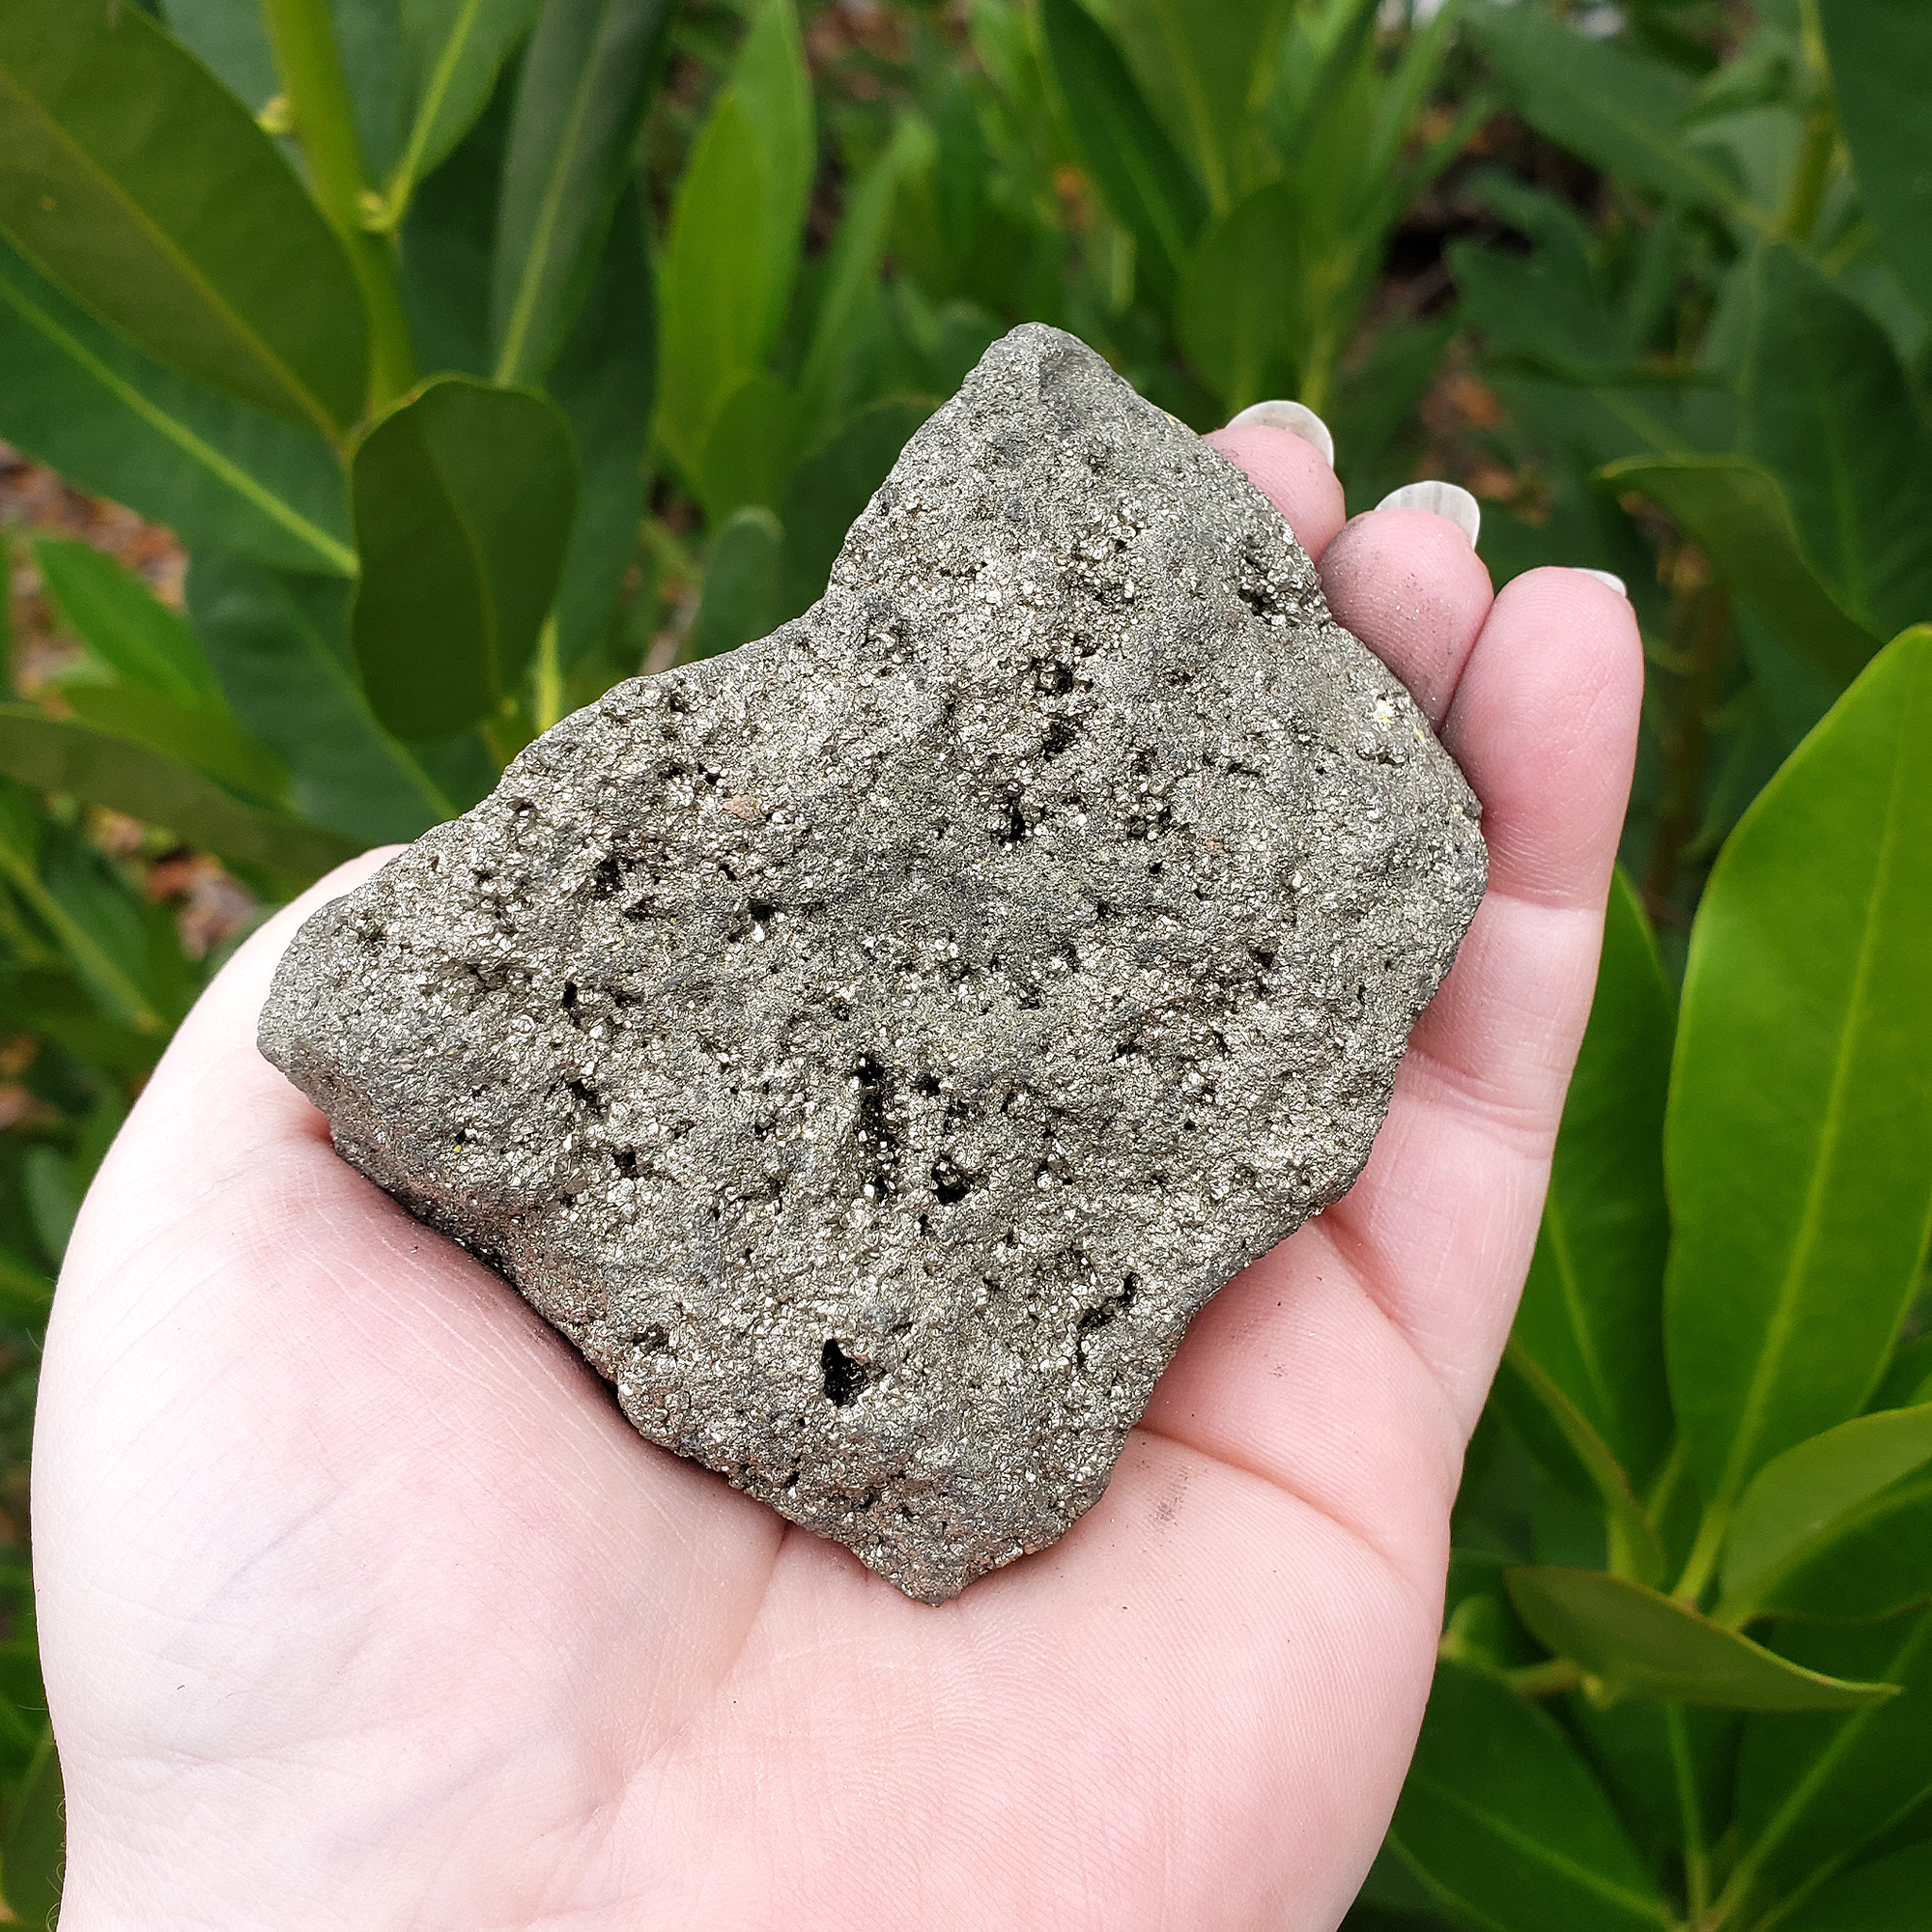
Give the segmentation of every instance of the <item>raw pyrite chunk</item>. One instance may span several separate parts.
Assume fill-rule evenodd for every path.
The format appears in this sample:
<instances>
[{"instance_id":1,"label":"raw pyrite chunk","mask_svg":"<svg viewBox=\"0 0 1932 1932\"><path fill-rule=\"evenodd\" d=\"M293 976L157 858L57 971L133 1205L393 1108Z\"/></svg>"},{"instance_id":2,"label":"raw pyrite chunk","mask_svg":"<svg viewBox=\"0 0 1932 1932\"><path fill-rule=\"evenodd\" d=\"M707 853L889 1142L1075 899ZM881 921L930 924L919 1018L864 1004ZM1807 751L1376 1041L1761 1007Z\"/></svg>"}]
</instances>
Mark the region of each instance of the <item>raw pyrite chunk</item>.
<instances>
[{"instance_id":1,"label":"raw pyrite chunk","mask_svg":"<svg viewBox=\"0 0 1932 1932\"><path fill-rule=\"evenodd\" d=\"M1061 1535L1094 1502L1189 1321L1230 1277L1347 1189L1366 1162L1410 1027L1447 971L1486 881L1476 802L1399 682L1328 614L1313 567L1271 504L1228 463L1065 333L1028 326L1004 338L913 440L849 535L822 603L770 637L722 657L618 687L526 748L491 797L307 920L283 961L261 1022L262 1050L327 1114L339 1152L430 1225L489 1262L612 1383L623 1411L649 1439L706 1465L928 1604Z\"/></svg>"}]
</instances>

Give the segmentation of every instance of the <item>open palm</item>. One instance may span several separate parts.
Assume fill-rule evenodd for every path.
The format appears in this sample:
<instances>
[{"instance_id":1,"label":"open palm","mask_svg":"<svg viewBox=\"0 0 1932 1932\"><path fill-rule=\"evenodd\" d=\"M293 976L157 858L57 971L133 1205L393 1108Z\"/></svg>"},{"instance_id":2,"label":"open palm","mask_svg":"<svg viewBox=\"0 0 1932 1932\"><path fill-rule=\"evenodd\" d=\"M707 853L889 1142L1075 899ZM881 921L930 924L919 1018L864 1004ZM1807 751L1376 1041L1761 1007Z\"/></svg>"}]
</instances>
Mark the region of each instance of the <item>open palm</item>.
<instances>
[{"instance_id":1,"label":"open palm","mask_svg":"<svg viewBox=\"0 0 1932 1932\"><path fill-rule=\"evenodd\" d=\"M1523 1279L1566 1078L1587 1007L1641 680L1629 607L1583 572L1534 572L1496 598L1462 532L1420 509L1388 509L1343 525L1340 487L1308 443L1259 425L1215 439L1274 497L1321 566L1335 611L1410 685L1485 803L1492 882L1455 970L1417 1032L1371 1165L1350 1197L1232 1283L1195 1322L1099 1504L1061 1542L932 1610L629 1428L601 1384L491 1271L423 1228L332 1154L322 1119L254 1050L254 1024L278 953L315 895L254 937L188 1018L101 1172L76 1230L48 1337L35 1459L36 1553L47 1682L68 1785L68 1932L106 1928L1330 1928L1348 1908L1393 1805L1429 1688L1457 1473ZM340 893L371 867L363 860L316 890Z\"/></svg>"}]
</instances>

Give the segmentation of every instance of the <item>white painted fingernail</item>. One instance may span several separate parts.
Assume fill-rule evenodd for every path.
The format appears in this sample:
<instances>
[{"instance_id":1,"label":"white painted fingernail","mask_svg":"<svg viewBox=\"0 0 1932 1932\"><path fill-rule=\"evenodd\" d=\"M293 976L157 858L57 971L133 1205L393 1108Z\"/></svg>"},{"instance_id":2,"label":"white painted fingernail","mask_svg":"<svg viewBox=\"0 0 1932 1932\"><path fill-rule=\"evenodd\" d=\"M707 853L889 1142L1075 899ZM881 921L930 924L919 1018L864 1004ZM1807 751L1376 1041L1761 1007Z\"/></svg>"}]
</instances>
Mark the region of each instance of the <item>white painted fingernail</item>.
<instances>
[{"instance_id":1,"label":"white painted fingernail","mask_svg":"<svg viewBox=\"0 0 1932 1932\"><path fill-rule=\"evenodd\" d=\"M1405 485L1390 493L1377 505L1378 509L1407 507L1422 509L1445 518L1464 532L1473 549L1480 533L1481 514L1477 500L1465 488L1441 480L1425 480Z\"/></svg>"},{"instance_id":2,"label":"white painted fingernail","mask_svg":"<svg viewBox=\"0 0 1932 1932\"><path fill-rule=\"evenodd\" d=\"M1628 599L1628 591L1624 580L1611 572L1586 567L1577 567L1581 573L1605 584L1620 596Z\"/></svg>"},{"instance_id":3,"label":"white painted fingernail","mask_svg":"<svg viewBox=\"0 0 1932 1932\"><path fill-rule=\"evenodd\" d=\"M1236 415L1229 424L1229 428L1257 424L1280 428L1299 437L1318 450L1332 469L1334 463L1334 443L1331 432L1321 417L1303 404L1293 400L1268 400L1252 405Z\"/></svg>"}]
</instances>

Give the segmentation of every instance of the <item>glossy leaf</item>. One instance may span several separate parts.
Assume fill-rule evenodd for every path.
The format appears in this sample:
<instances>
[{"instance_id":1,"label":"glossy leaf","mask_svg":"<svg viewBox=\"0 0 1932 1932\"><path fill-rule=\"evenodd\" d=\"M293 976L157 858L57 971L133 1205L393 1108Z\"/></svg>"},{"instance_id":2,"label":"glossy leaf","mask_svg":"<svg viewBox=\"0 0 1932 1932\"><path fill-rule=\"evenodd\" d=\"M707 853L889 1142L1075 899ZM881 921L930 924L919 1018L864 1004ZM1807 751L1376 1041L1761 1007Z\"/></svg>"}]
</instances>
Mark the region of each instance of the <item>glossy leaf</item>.
<instances>
[{"instance_id":1,"label":"glossy leaf","mask_svg":"<svg viewBox=\"0 0 1932 1932\"><path fill-rule=\"evenodd\" d=\"M657 354L654 293L645 252L642 203L635 188L628 189L611 232L597 280L549 381L548 389L570 424L581 475L580 510L569 542L556 601L560 657L566 666L577 662L604 633L637 543L645 501L644 465L652 420Z\"/></svg>"},{"instance_id":2,"label":"glossy leaf","mask_svg":"<svg viewBox=\"0 0 1932 1932\"><path fill-rule=\"evenodd\" d=\"M1863 206L1878 228L1889 264L1921 307L1932 312L1932 170L1926 167L1925 76L1932 71L1932 13L1918 0L1819 0L1818 13L1827 46L1841 132L1853 159Z\"/></svg>"},{"instance_id":3,"label":"glossy leaf","mask_svg":"<svg viewBox=\"0 0 1932 1932\"><path fill-rule=\"evenodd\" d=\"M1932 1404L1858 1417L1773 1458L1746 1491L1730 1526L1723 1558L1720 1619L1738 1624L1759 1613L1878 1619L1932 1598Z\"/></svg>"},{"instance_id":4,"label":"glossy leaf","mask_svg":"<svg viewBox=\"0 0 1932 1932\"><path fill-rule=\"evenodd\" d=\"M1040 15L1047 53L1082 160L1114 215L1137 240L1139 271L1157 290L1173 289L1208 213L1208 199L1148 105L1118 48L1098 22L1075 0L1043 0Z\"/></svg>"},{"instance_id":5,"label":"glossy leaf","mask_svg":"<svg viewBox=\"0 0 1932 1932\"><path fill-rule=\"evenodd\" d=\"M161 14L173 36L193 54L252 112L258 115L281 88L259 0L162 0Z\"/></svg>"},{"instance_id":6,"label":"glossy leaf","mask_svg":"<svg viewBox=\"0 0 1932 1932\"><path fill-rule=\"evenodd\" d=\"M37 265L151 352L269 409L338 436L362 411L368 382L369 335L354 270L332 231L250 114L135 6L8 6L0 17L0 225Z\"/></svg>"},{"instance_id":7,"label":"glossy leaf","mask_svg":"<svg viewBox=\"0 0 1932 1932\"><path fill-rule=\"evenodd\" d=\"M1932 1200L1932 1032L1923 1023L1932 987L1932 803L1923 748L1932 737L1932 630L1916 630L1889 645L1763 791L1719 856L1692 932L1666 1128L1666 1166L1675 1226L1665 1301L1667 1364L1677 1414L1704 1498L1721 1513L1773 1455L1857 1413L1883 1369L1920 1267Z\"/></svg>"},{"instance_id":8,"label":"glossy leaf","mask_svg":"<svg viewBox=\"0 0 1932 1932\"><path fill-rule=\"evenodd\" d=\"M1801 544L1838 604L1880 638L1932 617L1932 446L1889 340L1866 312L1788 246L1761 248L1743 270L1750 303L1749 345L1739 378L1741 449L1776 473L1790 503Z\"/></svg>"},{"instance_id":9,"label":"glossy leaf","mask_svg":"<svg viewBox=\"0 0 1932 1932\"><path fill-rule=\"evenodd\" d=\"M361 848L355 842L242 800L187 765L127 737L54 718L28 704L0 702L0 773L39 790L68 793L170 830L185 840L226 858L305 879L316 877Z\"/></svg>"},{"instance_id":10,"label":"glossy leaf","mask_svg":"<svg viewBox=\"0 0 1932 1932\"><path fill-rule=\"evenodd\" d=\"M768 509L748 506L735 512L717 533L707 563L700 601L684 655L693 660L712 656L767 634L777 623L780 573L784 540L781 526Z\"/></svg>"},{"instance_id":11,"label":"glossy leaf","mask_svg":"<svg viewBox=\"0 0 1932 1932\"><path fill-rule=\"evenodd\" d=\"M1389 1841L1440 1905L1495 1932L1627 1932L1672 1926L1672 1916L1598 1782L1553 1719L1486 1673L1446 1662L1439 1662L1414 1759L1391 1826Z\"/></svg>"},{"instance_id":12,"label":"glossy leaf","mask_svg":"<svg viewBox=\"0 0 1932 1932\"><path fill-rule=\"evenodd\" d=\"M1732 169L1680 138L1677 129L1691 101L1691 82L1674 68L1577 31L1535 7L1491 4L1468 7L1463 18L1520 113L1546 137L1621 179L1686 206L1715 210L1744 220L1758 219L1745 206Z\"/></svg>"},{"instance_id":13,"label":"glossy leaf","mask_svg":"<svg viewBox=\"0 0 1932 1932\"><path fill-rule=\"evenodd\" d=\"M1662 1283L1669 1235L1661 1149L1675 1021L1674 1002L1648 922L1621 869L1613 877L1593 1007L1565 1104L1539 1236L1514 1332L1515 1341L1565 1393L1638 1486L1647 1482L1669 1446L1671 1420L1661 1345Z\"/></svg>"},{"instance_id":14,"label":"glossy leaf","mask_svg":"<svg viewBox=\"0 0 1932 1932\"><path fill-rule=\"evenodd\" d=\"M1731 1922L1751 1923L1747 1902L1795 1906L1843 1868L1860 1849L1932 1797L1932 1611L1919 1611L1882 1624L1799 1625L1779 1633L1778 1645L1805 1667L1896 1684L1901 1693L1880 1704L1839 1714L1753 1719L1746 1724L1739 1757L1733 1822L1738 1857L1721 1901L1737 1915Z\"/></svg>"},{"instance_id":15,"label":"glossy leaf","mask_svg":"<svg viewBox=\"0 0 1932 1932\"><path fill-rule=\"evenodd\" d=\"M51 1731L43 1729L38 1747L11 1809L4 1847L0 1847L0 1887L14 1917L27 1925L48 1925L59 1909L65 1861L65 1809L61 1769Z\"/></svg>"},{"instance_id":16,"label":"glossy leaf","mask_svg":"<svg viewBox=\"0 0 1932 1932\"><path fill-rule=\"evenodd\" d=\"M355 569L342 476L323 440L151 360L65 296L4 242L0 242L0 436L53 467L74 486L103 495L172 529L188 545L217 544L291 568L347 574Z\"/></svg>"},{"instance_id":17,"label":"glossy leaf","mask_svg":"<svg viewBox=\"0 0 1932 1932\"><path fill-rule=\"evenodd\" d=\"M762 369L790 299L799 261L814 152L810 101L791 0L767 0L749 32L730 79L700 130L674 198L661 281L660 435L695 484L699 478L712 423L732 393Z\"/></svg>"},{"instance_id":18,"label":"glossy leaf","mask_svg":"<svg viewBox=\"0 0 1932 1932\"><path fill-rule=\"evenodd\" d=\"M1289 342L1295 315L1298 278L1305 268L1295 248L1297 218L1294 192L1283 183L1270 183L1257 189L1204 234L1188 258L1182 275L1178 322L1181 341L1195 366L1230 414L1277 390L1272 382Z\"/></svg>"},{"instance_id":19,"label":"glossy leaf","mask_svg":"<svg viewBox=\"0 0 1932 1932\"><path fill-rule=\"evenodd\" d=\"M789 479L782 500L783 553L776 622L801 613L823 594L832 569L851 526L889 473L908 440L932 412L934 404L922 398L897 398L882 401L854 418L839 434L804 458Z\"/></svg>"},{"instance_id":20,"label":"glossy leaf","mask_svg":"<svg viewBox=\"0 0 1932 1932\"><path fill-rule=\"evenodd\" d=\"M1792 649L1840 688L1858 675L1882 639L1836 601L1804 554L1789 501L1778 480L1766 468L1747 458L1685 454L1629 459L1608 465L1598 476L1613 489L1645 497L1665 510L1704 554L1723 581Z\"/></svg>"},{"instance_id":21,"label":"glossy leaf","mask_svg":"<svg viewBox=\"0 0 1932 1932\"><path fill-rule=\"evenodd\" d=\"M163 604L121 563L90 545L71 539L43 538L34 543L34 554L48 590L64 616L99 660L126 681L153 689L185 705L220 704L219 687L189 623Z\"/></svg>"},{"instance_id":22,"label":"glossy leaf","mask_svg":"<svg viewBox=\"0 0 1932 1932\"><path fill-rule=\"evenodd\" d=\"M1188 157L1216 213L1230 210L1248 182L1254 103L1259 78L1286 10L1272 0L1245 0L1240 4L1203 7L1190 0L1113 0L1107 14L1135 76L1179 151Z\"/></svg>"},{"instance_id":23,"label":"glossy leaf","mask_svg":"<svg viewBox=\"0 0 1932 1932\"><path fill-rule=\"evenodd\" d=\"M247 728L284 761L290 774L289 804L301 818L365 845L409 839L462 809L432 778L413 749L384 731L374 719L357 679L348 635L348 587L340 582L275 573L243 558L200 552L191 560L185 586L188 609L230 705Z\"/></svg>"},{"instance_id":24,"label":"glossy leaf","mask_svg":"<svg viewBox=\"0 0 1932 1932\"><path fill-rule=\"evenodd\" d=\"M1516 1336L1511 1337L1499 1373L1497 1389L1511 1420L1536 1448L1540 1438L1553 1437L1561 1446L1558 1456L1573 1459L1589 1492L1602 1509L1611 1540L1614 1570L1647 1583L1660 1581L1665 1561L1656 1534L1637 1502L1629 1476L1602 1437L1557 1381L1546 1372Z\"/></svg>"},{"instance_id":25,"label":"glossy leaf","mask_svg":"<svg viewBox=\"0 0 1932 1932\"><path fill-rule=\"evenodd\" d=\"M1932 1897L1932 1839L1914 1844L1822 1887L1792 1916L1779 1921L1779 1932L1924 1932L1928 1904Z\"/></svg>"},{"instance_id":26,"label":"glossy leaf","mask_svg":"<svg viewBox=\"0 0 1932 1932\"><path fill-rule=\"evenodd\" d=\"M413 69L413 97L407 138L386 189L391 220L406 209L416 185L445 159L483 111L504 62L529 30L542 0L402 0L401 22Z\"/></svg>"},{"instance_id":27,"label":"glossy leaf","mask_svg":"<svg viewBox=\"0 0 1932 1932\"><path fill-rule=\"evenodd\" d=\"M497 379L506 384L534 381L550 367L589 290L631 163L632 154L671 18L671 0L546 0L525 59L511 123L498 218L491 312Z\"/></svg>"},{"instance_id":28,"label":"glossy leaf","mask_svg":"<svg viewBox=\"0 0 1932 1932\"><path fill-rule=\"evenodd\" d=\"M375 426L355 451L351 499L363 569L351 623L361 679L378 720L399 736L431 739L490 716L512 695L529 663L557 584L574 514L577 485L568 429L553 404L533 394L452 376L428 384Z\"/></svg>"},{"instance_id":29,"label":"glossy leaf","mask_svg":"<svg viewBox=\"0 0 1932 1932\"><path fill-rule=\"evenodd\" d=\"M1504 1577L1510 1600L1525 1626L1555 1654L1569 1658L1614 1693L1653 1696L1689 1704L1756 1711L1795 1712L1855 1708L1893 1695L1886 1686L1845 1681L1803 1668L1656 1590L1596 1570L1543 1565L1513 1570Z\"/></svg>"}]
</instances>

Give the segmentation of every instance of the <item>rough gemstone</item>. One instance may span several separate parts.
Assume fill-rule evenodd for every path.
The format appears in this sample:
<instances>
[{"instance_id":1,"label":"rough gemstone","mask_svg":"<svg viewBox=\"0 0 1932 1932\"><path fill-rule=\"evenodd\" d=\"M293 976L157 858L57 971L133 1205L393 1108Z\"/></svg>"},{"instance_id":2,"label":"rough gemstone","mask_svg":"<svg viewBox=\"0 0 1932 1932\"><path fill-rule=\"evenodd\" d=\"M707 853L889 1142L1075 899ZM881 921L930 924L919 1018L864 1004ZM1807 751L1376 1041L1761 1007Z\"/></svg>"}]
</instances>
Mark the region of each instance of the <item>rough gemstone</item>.
<instances>
[{"instance_id":1,"label":"rough gemstone","mask_svg":"<svg viewBox=\"0 0 1932 1932\"><path fill-rule=\"evenodd\" d=\"M605 1376L631 1422L931 1603L1062 1535L1095 1499L1191 1318L1229 1277L1350 1187L1369 1153L1410 1027L1448 968L1486 880L1475 801L1400 683L1328 614L1311 564L1271 504L1227 462L1064 333L1031 326L1006 336L913 440L850 534L822 603L761 642L609 694L526 749L492 796L303 924L261 1019L261 1048L328 1115L339 1152L424 1219L491 1263Z\"/></svg>"}]
</instances>

